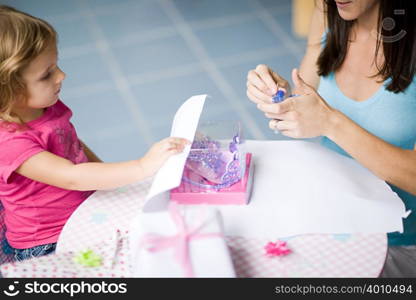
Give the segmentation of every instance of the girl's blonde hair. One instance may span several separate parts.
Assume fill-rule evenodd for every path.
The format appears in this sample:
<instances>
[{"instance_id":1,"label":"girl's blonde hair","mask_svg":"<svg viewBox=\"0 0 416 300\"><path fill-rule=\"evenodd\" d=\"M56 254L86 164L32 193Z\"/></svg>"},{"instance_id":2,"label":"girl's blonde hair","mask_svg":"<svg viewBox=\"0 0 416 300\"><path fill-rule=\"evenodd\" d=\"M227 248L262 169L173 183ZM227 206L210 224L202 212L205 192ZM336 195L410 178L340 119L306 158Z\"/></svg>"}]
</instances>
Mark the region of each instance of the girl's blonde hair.
<instances>
[{"instance_id":1,"label":"girl's blonde hair","mask_svg":"<svg viewBox=\"0 0 416 300\"><path fill-rule=\"evenodd\" d=\"M45 21L7 6L0 5L0 119L7 122L22 123L19 117L11 112L13 107L19 97L25 99L27 95L26 86L22 77L22 71L42 52L52 43L56 45L57 39L57 34L50 24Z\"/></svg>"}]
</instances>

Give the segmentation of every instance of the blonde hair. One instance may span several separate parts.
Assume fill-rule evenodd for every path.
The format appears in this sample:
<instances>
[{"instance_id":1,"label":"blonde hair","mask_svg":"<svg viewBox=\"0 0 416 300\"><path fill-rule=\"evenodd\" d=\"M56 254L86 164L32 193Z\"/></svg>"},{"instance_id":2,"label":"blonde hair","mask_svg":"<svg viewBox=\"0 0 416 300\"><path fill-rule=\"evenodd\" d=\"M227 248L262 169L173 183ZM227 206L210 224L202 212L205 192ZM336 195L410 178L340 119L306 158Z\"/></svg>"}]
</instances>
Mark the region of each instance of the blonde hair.
<instances>
[{"instance_id":1,"label":"blonde hair","mask_svg":"<svg viewBox=\"0 0 416 300\"><path fill-rule=\"evenodd\" d=\"M24 100L27 95L26 86L22 77L22 71L40 54L50 45L57 43L57 34L53 27L45 21L7 6L0 5L0 117L4 122L22 123L19 117L12 113L13 106L19 97L23 96Z\"/></svg>"}]
</instances>

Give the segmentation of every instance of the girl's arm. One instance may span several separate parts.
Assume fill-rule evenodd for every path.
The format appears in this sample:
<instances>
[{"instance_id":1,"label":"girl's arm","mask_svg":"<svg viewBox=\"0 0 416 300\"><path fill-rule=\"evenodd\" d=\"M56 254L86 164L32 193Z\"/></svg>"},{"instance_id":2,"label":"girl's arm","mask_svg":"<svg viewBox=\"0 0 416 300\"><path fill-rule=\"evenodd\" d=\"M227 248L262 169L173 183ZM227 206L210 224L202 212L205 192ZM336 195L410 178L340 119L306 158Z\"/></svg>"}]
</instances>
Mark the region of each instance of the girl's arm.
<instances>
[{"instance_id":1,"label":"girl's arm","mask_svg":"<svg viewBox=\"0 0 416 300\"><path fill-rule=\"evenodd\" d=\"M416 196L416 147L412 150L407 150L400 148L388 143L366 131L343 114L334 110L331 114L325 135L337 144L360 163L371 171L377 176L382 179Z\"/></svg>"},{"instance_id":2,"label":"girl's arm","mask_svg":"<svg viewBox=\"0 0 416 300\"><path fill-rule=\"evenodd\" d=\"M141 180L151 175L142 171L141 160L135 160L117 163L107 163L91 162L78 164L74 164L70 161L46 151L33 156L20 166L16 171L18 173L33 180L41 182L50 185L69 190L96 190L114 188Z\"/></svg>"},{"instance_id":3,"label":"girl's arm","mask_svg":"<svg viewBox=\"0 0 416 300\"><path fill-rule=\"evenodd\" d=\"M136 160L114 163L107 163L93 162L74 164L71 161L46 151L34 155L24 162L16 171L18 174L39 182L69 190L77 190L82 191L108 189L115 188L139 181L154 174L163 164L169 157L182 151L185 146L190 141L180 138L167 138L153 145L143 158Z\"/></svg>"},{"instance_id":4,"label":"girl's arm","mask_svg":"<svg viewBox=\"0 0 416 300\"><path fill-rule=\"evenodd\" d=\"M87 157L89 162L102 162L102 160L86 145L83 141L79 140L83 147L84 153L85 153Z\"/></svg>"}]
</instances>

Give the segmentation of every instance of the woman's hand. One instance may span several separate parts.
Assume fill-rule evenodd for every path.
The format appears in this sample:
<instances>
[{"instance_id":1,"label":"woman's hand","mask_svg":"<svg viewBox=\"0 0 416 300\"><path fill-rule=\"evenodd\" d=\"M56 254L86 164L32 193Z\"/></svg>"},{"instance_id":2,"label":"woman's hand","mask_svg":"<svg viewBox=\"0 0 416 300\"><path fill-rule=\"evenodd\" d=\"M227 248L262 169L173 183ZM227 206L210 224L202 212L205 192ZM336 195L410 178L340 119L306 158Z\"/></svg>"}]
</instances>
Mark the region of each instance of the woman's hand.
<instances>
[{"instance_id":1,"label":"woman's hand","mask_svg":"<svg viewBox=\"0 0 416 300\"><path fill-rule=\"evenodd\" d=\"M154 144L145 155L144 157L140 159L140 166L142 170L146 177L154 175L162 166L166 160L170 157L175 154L181 153L184 149L186 145L191 144L188 140L181 138L172 137L168 137Z\"/></svg>"},{"instance_id":2,"label":"woman's hand","mask_svg":"<svg viewBox=\"0 0 416 300\"><path fill-rule=\"evenodd\" d=\"M335 112L316 91L313 87L305 83L298 73L297 69L292 70L292 79L295 85L295 89L301 95L288 98L282 102L274 104L268 103L260 103L256 106L265 113L266 117L274 119L268 123L271 129L280 131L283 135L294 138L309 138L323 135L327 135L330 125L332 113Z\"/></svg>"},{"instance_id":3,"label":"woman's hand","mask_svg":"<svg viewBox=\"0 0 416 300\"><path fill-rule=\"evenodd\" d=\"M248 72L247 79L247 95L250 100L257 104L262 103L272 103L272 98L277 92L278 88L283 88L288 96L291 92L290 86L287 81L272 70L266 65L260 64L255 69Z\"/></svg>"}]
</instances>

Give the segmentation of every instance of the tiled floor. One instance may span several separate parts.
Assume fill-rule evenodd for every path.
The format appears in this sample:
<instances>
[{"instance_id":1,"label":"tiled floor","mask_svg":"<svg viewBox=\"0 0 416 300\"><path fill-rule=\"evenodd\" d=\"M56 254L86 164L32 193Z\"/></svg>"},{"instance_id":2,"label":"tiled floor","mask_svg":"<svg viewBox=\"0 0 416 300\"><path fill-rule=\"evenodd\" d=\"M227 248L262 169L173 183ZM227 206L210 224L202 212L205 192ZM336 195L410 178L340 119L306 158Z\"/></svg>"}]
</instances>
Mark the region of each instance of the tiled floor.
<instances>
[{"instance_id":1,"label":"tiled floor","mask_svg":"<svg viewBox=\"0 0 416 300\"><path fill-rule=\"evenodd\" d=\"M298 66L304 51L305 41L294 36L291 31L291 0L70 0L0 0L2 4L7 4L49 21L59 33L60 66L67 74L61 98L74 112L73 122L81 138L105 161L116 161L133 159L143 155L152 143L169 135L171 123L175 112L181 103L192 95L206 93L211 95L210 117L218 119L242 119L247 139L281 139L281 135L275 135L268 127L268 121L245 96L246 73L260 63L267 63L288 79L291 69Z\"/></svg>"}]
</instances>

